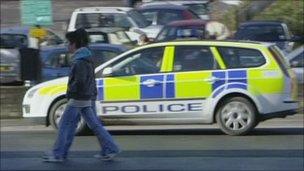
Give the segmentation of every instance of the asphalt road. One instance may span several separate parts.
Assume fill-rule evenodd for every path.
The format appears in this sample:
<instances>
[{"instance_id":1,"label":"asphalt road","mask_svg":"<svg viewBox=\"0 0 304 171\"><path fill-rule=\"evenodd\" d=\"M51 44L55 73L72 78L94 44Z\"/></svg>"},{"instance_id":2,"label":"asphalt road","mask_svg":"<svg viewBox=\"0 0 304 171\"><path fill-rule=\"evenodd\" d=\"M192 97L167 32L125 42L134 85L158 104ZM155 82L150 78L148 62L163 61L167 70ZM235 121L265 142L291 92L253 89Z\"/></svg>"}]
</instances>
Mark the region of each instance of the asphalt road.
<instances>
[{"instance_id":1,"label":"asphalt road","mask_svg":"<svg viewBox=\"0 0 304 171\"><path fill-rule=\"evenodd\" d=\"M64 163L60 164L43 163L40 157L43 152L51 148L56 134L52 129L43 127L42 125L33 125L27 122L20 120L1 120L1 170L101 170L141 170L213 170L285 170L304 170L303 154L304 144L303 114L299 114L294 116L283 119L274 119L261 124L247 136L228 136L223 134L215 125L203 126L196 125L191 127L186 125L182 126L125 126L107 127L111 132L123 151L113 162L103 162L91 157L98 152L99 147L95 136L84 136L76 137L68 160Z\"/></svg>"}]
</instances>

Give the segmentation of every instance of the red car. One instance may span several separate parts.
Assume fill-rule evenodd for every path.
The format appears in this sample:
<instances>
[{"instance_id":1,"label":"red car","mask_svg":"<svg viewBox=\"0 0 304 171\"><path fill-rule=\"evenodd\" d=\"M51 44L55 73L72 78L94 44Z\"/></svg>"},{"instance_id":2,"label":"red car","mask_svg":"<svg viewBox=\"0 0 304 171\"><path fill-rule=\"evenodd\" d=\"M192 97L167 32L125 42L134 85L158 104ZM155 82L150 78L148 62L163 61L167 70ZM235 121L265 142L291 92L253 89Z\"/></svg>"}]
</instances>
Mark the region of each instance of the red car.
<instances>
[{"instance_id":1,"label":"red car","mask_svg":"<svg viewBox=\"0 0 304 171\"><path fill-rule=\"evenodd\" d=\"M140 13L144 15L147 20L151 22L152 25L165 25L173 21L182 20L200 19L199 18L199 16L186 7L184 6L168 4L156 5L150 4L147 4L143 5L136 9L140 12Z\"/></svg>"}]
</instances>

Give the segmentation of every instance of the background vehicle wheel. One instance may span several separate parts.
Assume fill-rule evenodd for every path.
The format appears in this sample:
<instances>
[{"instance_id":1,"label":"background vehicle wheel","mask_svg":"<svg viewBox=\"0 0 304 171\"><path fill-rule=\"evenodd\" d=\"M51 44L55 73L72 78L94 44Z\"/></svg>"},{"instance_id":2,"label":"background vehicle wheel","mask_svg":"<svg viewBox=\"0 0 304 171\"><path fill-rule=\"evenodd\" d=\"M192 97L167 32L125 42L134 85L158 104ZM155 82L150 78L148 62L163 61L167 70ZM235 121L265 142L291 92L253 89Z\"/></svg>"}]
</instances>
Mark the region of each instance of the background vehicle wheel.
<instances>
[{"instance_id":1,"label":"background vehicle wheel","mask_svg":"<svg viewBox=\"0 0 304 171\"><path fill-rule=\"evenodd\" d=\"M56 101L52 106L50 110L49 117L50 124L51 124L54 129L58 130L58 128L59 122L61 118L67 104L67 99L63 99ZM81 119L78 124L76 130L76 135L84 135L88 134L90 129L88 127L84 121L84 120L81 116Z\"/></svg>"},{"instance_id":2,"label":"background vehicle wheel","mask_svg":"<svg viewBox=\"0 0 304 171\"><path fill-rule=\"evenodd\" d=\"M256 117L257 111L255 107L250 101L245 98L241 97L233 97L225 100L221 103L219 108L216 113L216 120L222 131L229 135L244 135L246 134L254 128L257 124L256 125L257 120Z\"/></svg>"}]
</instances>

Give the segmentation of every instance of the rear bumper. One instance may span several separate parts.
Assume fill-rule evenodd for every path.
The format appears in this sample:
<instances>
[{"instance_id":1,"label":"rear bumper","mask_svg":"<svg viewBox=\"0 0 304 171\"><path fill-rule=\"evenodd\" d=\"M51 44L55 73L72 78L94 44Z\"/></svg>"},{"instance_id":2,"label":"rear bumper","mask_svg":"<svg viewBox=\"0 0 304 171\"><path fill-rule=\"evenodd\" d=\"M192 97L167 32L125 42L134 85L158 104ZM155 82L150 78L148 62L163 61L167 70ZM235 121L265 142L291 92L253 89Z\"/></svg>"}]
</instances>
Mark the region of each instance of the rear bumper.
<instances>
[{"instance_id":1,"label":"rear bumper","mask_svg":"<svg viewBox=\"0 0 304 171\"><path fill-rule=\"evenodd\" d=\"M287 111L283 111L271 113L263 114L259 115L259 121L263 121L274 118L284 118L288 116L293 115L299 112L296 110L285 110Z\"/></svg>"}]
</instances>

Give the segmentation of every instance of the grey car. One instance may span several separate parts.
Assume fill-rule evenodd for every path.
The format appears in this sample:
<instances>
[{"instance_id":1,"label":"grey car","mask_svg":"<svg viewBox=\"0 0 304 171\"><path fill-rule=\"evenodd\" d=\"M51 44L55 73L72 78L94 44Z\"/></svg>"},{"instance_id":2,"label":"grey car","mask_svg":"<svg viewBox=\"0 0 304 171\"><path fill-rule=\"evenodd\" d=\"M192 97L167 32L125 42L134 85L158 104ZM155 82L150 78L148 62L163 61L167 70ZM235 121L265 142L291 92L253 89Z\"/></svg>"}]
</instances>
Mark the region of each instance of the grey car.
<instances>
[{"instance_id":1,"label":"grey car","mask_svg":"<svg viewBox=\"0 0 304 171\"><path fill-rule=\"evenodd\" d=\"M30 27L9 27L7 28L1 28L0 33L0 41L1 39L0 46L0 84L14 83L22 81L21 76L21 57L19 49L28 48L38 48L38 41L30 36ZM45 29L47 30L47 37L44 42L41 43L40 46L44 46L55 45L63 43L63 40L49 29Z\"/></svg>"},{"instance_id":2,"label":"grey car","mask_svg":"<svg viewBox=\"0 0 304 171\"><path fill-rule=\"evenodd\" d=\"M0 48L0 54L1 58L0 63L0 82L1 84L6 83L10 83L17 82L21 81L20 68L19 66L20 62L20 54L18 49L14 48Z\"/></svg>"}]
</instances>

